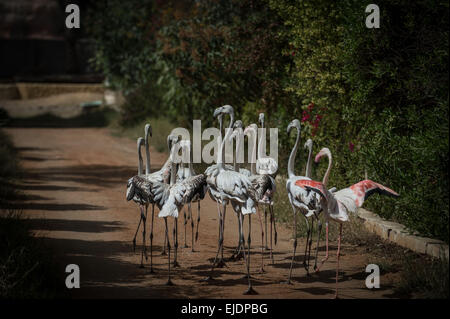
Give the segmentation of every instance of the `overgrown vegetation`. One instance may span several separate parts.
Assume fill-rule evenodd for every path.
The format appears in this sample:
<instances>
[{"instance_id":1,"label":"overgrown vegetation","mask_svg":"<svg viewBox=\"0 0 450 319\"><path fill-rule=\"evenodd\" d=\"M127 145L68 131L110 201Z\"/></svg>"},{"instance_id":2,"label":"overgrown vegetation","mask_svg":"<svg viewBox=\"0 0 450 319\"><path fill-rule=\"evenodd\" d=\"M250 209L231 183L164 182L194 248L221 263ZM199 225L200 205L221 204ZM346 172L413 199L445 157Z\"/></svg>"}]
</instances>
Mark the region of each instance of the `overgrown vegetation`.
<instances>
[{"instance_id":1,"label":"overgrown vegetation","mask_svg":"<svg viewBox=\"0 0 450 319\"><path fill-rule=\"evenodd\" d=\"M43 245L42 241L32 236L28 224L19 211L4 209L6 202L19 195L13 185L21 177L21 171L16 156L16 152L8 136L0 129L0 253L0 298L56 298L59 291L55 274L53 257Z\"/></svg>"},{"instance_id":2,"label":"overgrown vegetation","mask_svg":"<svg viewBox=\"0 0 450 319\"><path fill-rule=\"evenodd\" d=\"M312 137L315 143L314 152L325 146L333 152L334 164L330 185L342 188L361 180L367 171L368 177L400 192L400 198L372 197L366 207L385 217L398 221L423 235L449 241L448 176L448 2L437 0L428 1L382 0L377 3L381 10L381 29L366 29L365 22L367 1L348 0L336 2L324 0L208 1L96 1L89 20L90 33L97 43L96 66L104 72L113 87L123 90L127 98L121 117L121 125L135 125L143 118L164 116L177 125L190 127L192 119L202 119L205 126L212 123L212 110L219 105L232 104L238 117L246 124L257 121L258 112L265 112L268 126L279 128L281 175L285 174L288 153L294 141L285 134L286 125L295 117L303 123L302 139ZM313 177L320 179L326 168L326 163L321 163ZM305 155L298 156L298 167L304 165Z\"/></svg>"}]
</instances>

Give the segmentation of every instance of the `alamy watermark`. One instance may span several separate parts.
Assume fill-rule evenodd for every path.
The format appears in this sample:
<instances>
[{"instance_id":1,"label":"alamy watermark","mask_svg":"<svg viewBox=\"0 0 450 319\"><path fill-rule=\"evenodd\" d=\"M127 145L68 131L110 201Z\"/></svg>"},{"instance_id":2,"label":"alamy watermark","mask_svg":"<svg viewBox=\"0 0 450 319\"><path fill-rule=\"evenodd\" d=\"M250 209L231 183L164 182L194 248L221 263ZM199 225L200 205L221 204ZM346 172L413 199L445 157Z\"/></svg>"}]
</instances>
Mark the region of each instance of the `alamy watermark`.
<instances>
[{"instance_id":1,"label":"alamy watermark","mask_svg":"<svg viewBox=\"0 0 450 319\"><path fill-rule=\"evenodd\" d=\"M233 138L229 138L225 141L224 150L224 155L225 163L233 163L234 156L236 156L236 163L255 163L258 158L270 157L278 163L278 128L259 128L256 130L244 130L240 128L225 128L225 135L230 137L233 133ZM192 163L204 163L209 164L218 162L219 149L223 138L218 128L214 127L205 128L202 132L201 120L193 120L192 139L188 129L179 127L172 130L171 135L177 136L182 140L192 141L192 148L179 148L181 153L176 152L173 159L177 164L178 162L189 163L192 157ZM269 154L267 154L266 148L267 129L269 136ZM247 162L245 159L245 137L247 137L248 152L247 153ZM204 145L203 141L210 141ZM191 158L190 149L193 153Z\"/></svg>"}]
</instances>

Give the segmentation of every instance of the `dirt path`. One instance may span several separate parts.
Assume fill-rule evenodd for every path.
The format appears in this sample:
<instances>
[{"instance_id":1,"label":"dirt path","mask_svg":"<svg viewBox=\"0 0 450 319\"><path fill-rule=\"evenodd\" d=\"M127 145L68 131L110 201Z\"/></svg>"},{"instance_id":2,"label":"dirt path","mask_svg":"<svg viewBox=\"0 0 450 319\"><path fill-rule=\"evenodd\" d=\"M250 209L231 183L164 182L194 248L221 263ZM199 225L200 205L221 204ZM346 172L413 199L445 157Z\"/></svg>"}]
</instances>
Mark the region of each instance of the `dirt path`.
<instances>
[{"instance_id":1,"label":"dirt path","mask_svg":"<svg viewBox=\"0 0 450 319\"><path fill-rule=\"evenodd\" d=\"M27 201L14 204L30 217L36 235L44 238L55 251L63 274L65 265L72 263L79 265L81 274L81 288L70 290L69 295L76 298L242 298L248 282L242 278L244 270L243 261L227 262L228 267L216 270L216 280L210 283L199 282L209 273L210 260L215 255L217 242L217 207L208 197L202 203L200 233L194 252L189 248L182 248L184 244L183 217L179 221L179 260L181 267L174 270L173 280L176 286L169 287L164 285L167 279L167 258L161 255L164 231L162 219L155 217L155 252L154 263L157 274L149 274L149 268L139 269L139 247L133 253L131 241L139 219L138 209L135 203L125 201L126 179L136 173L136 144L129 139L112 137L106 129L7 129L20 153L22 163L27 173L20 187L27 196ZM275 265L266 265L266 274L257 274L260 264L260 237L258 220L255 216L252 220L252 263L251 268L254 286L258 293L257 298L331 298L334 292L335 260L335 243L331 244L330 259L319 274L308 277L301 264L303 257L299 256L294 273L294 285L279 284L288 274L292 245L290 229L278 226L278 243L275 249ZM381 281L382 288L372 291L365 288L367 258L362 247L344 245L342 249L341 266L344 272L340 278L340 297L345 298L383 298L392 297L393 291ZM228 209L225 238L225 257L230 256L237 239L237 222L234 212ZM152 170L159 168L166 159L165 155L152 152ZM300 239L298 250L301 256L304 249L304 240ZM196 205L192 212L196 219L197 211ZM190 246L190 226L187 237ZM141 243L141 235L137 242Z\"/></svg>"}]
</instances>

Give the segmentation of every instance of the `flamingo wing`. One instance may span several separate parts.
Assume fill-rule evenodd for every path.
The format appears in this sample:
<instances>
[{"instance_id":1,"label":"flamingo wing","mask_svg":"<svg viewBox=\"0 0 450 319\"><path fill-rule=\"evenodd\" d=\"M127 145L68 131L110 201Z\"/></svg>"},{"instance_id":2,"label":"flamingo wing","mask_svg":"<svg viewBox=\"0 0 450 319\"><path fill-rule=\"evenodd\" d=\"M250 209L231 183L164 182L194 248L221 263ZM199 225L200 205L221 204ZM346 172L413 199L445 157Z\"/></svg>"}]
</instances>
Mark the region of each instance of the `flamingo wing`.
<instances>
[{"instance_id":1,"label":"flamingo wing","mask_svg":"<svg viewBox=\"0 0 450 319\"><path fill-rule=\"evenodd\" d=\"M400 195L393 190L378 183L374 182L370 180L363 180L353 185L346 189L339 191L334 194L339 201L341 196L348 197L349 194L353 197L356 207L361 207L366 199L371 195L375 193L394 197L398 197Z\"/></svg>"}]
</instances>

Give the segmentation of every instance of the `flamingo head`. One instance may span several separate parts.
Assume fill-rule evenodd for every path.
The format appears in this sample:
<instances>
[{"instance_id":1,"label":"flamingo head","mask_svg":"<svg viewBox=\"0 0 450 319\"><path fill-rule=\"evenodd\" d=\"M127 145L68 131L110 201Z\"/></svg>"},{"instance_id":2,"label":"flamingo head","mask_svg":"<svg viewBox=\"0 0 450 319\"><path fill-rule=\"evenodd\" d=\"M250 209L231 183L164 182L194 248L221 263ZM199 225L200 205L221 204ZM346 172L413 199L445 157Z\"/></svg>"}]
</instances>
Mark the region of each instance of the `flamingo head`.
<instances>
[{"instance_id":1,"label":"flamingo head","mask_svg":"<svg viewBox=\"0 0 450 319\"><path fill-rule=\"evenodd\" d=\"M148 135L151 137L152 137L152 129L151 125L147 123L145 126L145 133L146 139Z\"/></svg>"},{"instance_id":2,"label":"flamingo head","mask_svg":"<svg viewBox=\"0 0 450 319\"><path fill-rule=\"evenodd\" d=\"M322 148L317 154L315 158L315 162L317 163L319 162L321 157L328 154L331 155L331 153L329 149L327 148Z\"/></svg>"},{"instance_id":3,"label":"flamingo head","mask_svg":"<svg viewBox=\"0 0 450 319\"><path fill-rule=\"evenodd\" d=\"M251 124L245 128L244 133L246 135L248 135L250 131L251 132L257 132L258 127L257 126L255 123L253 123Z\"/></svg>"},{"instance_id":4,"label":"flamingo head","mask_svg":"<svg viewBox=\"0 0 450 319\"><path fill-rule=\"evenodd\" d=\"M264 113L259 113L259 118L258 120L262 127L264 126L264 123L265 117Z\"/></svg>"},{"instance_id":5,"label":"flamingo head","mask_svg":"<svg viewBox=\"0 0 450 319\"><path fill-rule=\"evenodd\" d=\"M293 119L295 120L292 120L289 124L287 128L287 133L289 134L291 130L291 129L295 127L296 128L300 131L300 121L297 119Z\"/></svg>"},{"instance_id":6,"label":"flamingo head","mask_svg":"<svg viewBox=\"0 0 450 319\"><path fill-rule=\"evenodd\" d=\"M237 120L234 124L233 126L235 129L238 128L243 128L243 124L241 120Z\"/></svg>"},{"instance_id":7,"label":"flamingo head","mask_svg":"<svg viewBox=\"0 0 450 319\"><path fill-rule=\"evenodd\" d=\"M172 149L172 145L178 143L179 139L179 137L175 135L171 134L169 134L167 138L167 143L169 151L169 153L170 153Z\"/></svg>"},{"instance_id":8,"label":"flamingo head","mask_svg":"<svg viewBox=\"0 0 450 319\"><path fill-rule=\"evenodd\" d=\"M313 141L310 139L309 139L305 142L304 147L306 149L312 149L313 145Z\"/></svg>"},{"instance_id":9,"label":"flamingo head","mask_svg":"<svg viewBox=\"0 0 450 319\"><path fill-rule=\"evenodd\" d=\"M139 151L140 147L144 145L144 138L140 137L137 139L137 147Z\"/></svg>"},{"instance_id":10,"label":"flamingo head","mask_svg":"<svg viewBox=\"0 0 450 319\"><path fill-rule=\"evenodd\" d=\"M220 115L226 113L235 115L234 114L234 110L232 106L228 105L226 105L216 108L213 114L214 117L216 117Z\"/></svg>"}]
</instances>

